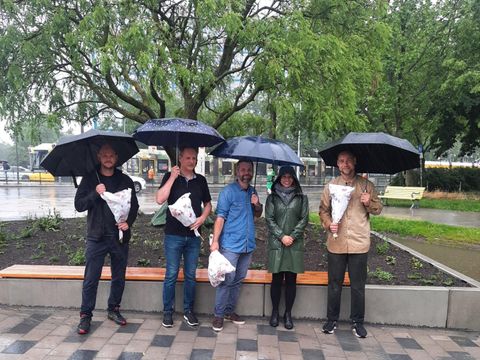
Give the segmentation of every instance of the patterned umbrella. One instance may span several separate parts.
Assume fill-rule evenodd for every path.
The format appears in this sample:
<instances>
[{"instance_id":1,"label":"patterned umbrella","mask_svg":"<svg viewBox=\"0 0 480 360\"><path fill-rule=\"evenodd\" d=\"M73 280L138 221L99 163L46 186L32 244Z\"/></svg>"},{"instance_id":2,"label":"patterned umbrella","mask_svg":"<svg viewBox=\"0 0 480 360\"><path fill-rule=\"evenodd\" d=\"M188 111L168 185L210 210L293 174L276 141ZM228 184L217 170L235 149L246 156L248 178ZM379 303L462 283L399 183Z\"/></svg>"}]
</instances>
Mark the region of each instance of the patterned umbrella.
<instances>
[{"instance_id":1,"label":"patterned umbrella","mask_svg":"<svg viewBox=\"0 0 480 360\"><path fill-rule=\"evenodd\" d=\"M139 127L133 134L133 138L147 145L167 146L176 148L188 146L191 147L209 147L224 141L224 138L213 128L197 120L178 118L166 118L164 119L153 119L149 120Z\"/></svg>"}]
</instances>

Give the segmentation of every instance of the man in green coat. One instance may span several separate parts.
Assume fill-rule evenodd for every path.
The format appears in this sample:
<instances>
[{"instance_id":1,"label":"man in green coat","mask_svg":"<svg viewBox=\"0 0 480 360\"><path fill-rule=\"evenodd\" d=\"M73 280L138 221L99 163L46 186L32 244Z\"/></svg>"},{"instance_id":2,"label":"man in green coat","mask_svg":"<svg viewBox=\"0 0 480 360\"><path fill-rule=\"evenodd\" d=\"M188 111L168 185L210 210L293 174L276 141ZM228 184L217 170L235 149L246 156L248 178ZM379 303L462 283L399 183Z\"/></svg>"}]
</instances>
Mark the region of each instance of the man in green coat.
<instances>
[{"instance_id":1,"label":"man in green coat","mask_svg":"<svg viewBox=\"0 0 480 360\"><path fill-rule=\"evenodd\" d=\"M287 329L293 328L291 313L296 294L296 278L298 273L304 273L304 231L308 221L309 209L307 196L302 194L302 190L292 166L285 166L280 169L279 174L272 186L272 193L266 198L265 217L269 231L268 246L268 271L272 273L271 293L272 307L272 313L270 321L270 325L274 327L278 326L280 296L282 283L285 278L285 305L284 324Z\"/></svg>"}]
</instances>

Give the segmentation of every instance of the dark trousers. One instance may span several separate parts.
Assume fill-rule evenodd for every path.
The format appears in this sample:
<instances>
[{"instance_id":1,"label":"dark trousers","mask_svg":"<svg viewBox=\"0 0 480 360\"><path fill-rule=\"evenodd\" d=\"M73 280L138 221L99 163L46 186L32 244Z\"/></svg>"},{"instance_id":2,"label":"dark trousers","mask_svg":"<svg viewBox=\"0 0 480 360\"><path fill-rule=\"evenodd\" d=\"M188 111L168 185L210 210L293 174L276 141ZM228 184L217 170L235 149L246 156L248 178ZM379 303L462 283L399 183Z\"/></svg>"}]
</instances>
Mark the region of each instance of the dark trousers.
<instances>
[{"instance_id":1,"label":"dark trousers","mask_svg":"<svg viewBox=\"0 0 480 360\"><path fill-rule=\"evenodd\" d=\"M296 294L296 284L297 274L292 272L280 272L278 273L273 273L272 275L271 292L270 290L272 305L272 310L277 311L278 313L281 293L281 289L284 277L285 279L285 312L291 312L295 300Z\"/></svg>"},{"instance_id":2,"label":"dark trousers","mask_svg":"<svg viewBox=\"0 0 480 360\"><path fill-rule=\"evenodd\" d=\"M86 262L82 293L82 297L81 314L86 314L91 316L95 306L98 286L101 275L102 269L106 255L109 254L111 262L111 272L112 276L110 293L108 301L108 309L112 310L120 305L125 285L125 275L128 257L128 243L124 244L120 243L115 235L105 236L99 239L87 237L86 252Z\"/></svg>"},{"instance_id":3,"label":"dark trousers","mask_svg":"<svg viewBox=\"0 0 480 360\"><path fill-rule=\"evenodd\" d=\"M342 286L346 269L348 264L348 271L350 279L351 297L351 304L350 319L354 322L363 323L365 310L365 286L367 275L367 263L368 253L356 254L336 254L328 252L328 291L327 314L327 319L337 321L339 317L341 298Z\"/></svg>"}]
</instances>

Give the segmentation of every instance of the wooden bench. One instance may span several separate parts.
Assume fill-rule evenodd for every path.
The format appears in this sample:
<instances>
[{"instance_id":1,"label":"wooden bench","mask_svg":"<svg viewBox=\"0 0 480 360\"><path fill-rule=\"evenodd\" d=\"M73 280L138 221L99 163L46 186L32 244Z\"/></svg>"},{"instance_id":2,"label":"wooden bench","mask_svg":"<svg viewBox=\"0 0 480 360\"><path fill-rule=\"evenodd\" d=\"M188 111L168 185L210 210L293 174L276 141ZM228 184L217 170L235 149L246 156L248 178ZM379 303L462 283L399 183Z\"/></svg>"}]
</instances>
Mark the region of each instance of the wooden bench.
<instances>
[{"instance_id":1,"label":"wooden bench","mask_svg":"<svg viewBox=\"0 0 480 360\"><path fill-rule=\"evenodd\" d=\"M387 186L385 190L383 195L379 195L379 197L386 200L391 199L395 199L408 200L412 201L411 209L418 206L418 200L422 199L426 187L409 187L391 186Z\"/></svg>"},{"instance_id":2,"label":"wooden bench","mask_svg":"<svg viewBox=\"0 0 480 360\"><path fill-rule=\"evenodd\" d=\"M84 266L78 266L37 265L14 265L0 271L0 278L39 279L60 279L83 280L84 276ZM165 268L127 267L126 276L126 280L137 281L163 281L165 277ZM307 271L302 274L298 274L297 280L297 284L302 285L328 285L328 276L327 272L311 271ZM245 283L262 284L270 284L272 275L265 270L249 270L244 281ZM207 269L196 269L196 278L198 282L209 282ZM101 278L103 280L111 280L111 273L109 267L103 267ZM345 273L344 285L350 285L348 273ZM184 279L183 270L180 269L178 280L183 281Z\"/></svg>"}]
</instances>

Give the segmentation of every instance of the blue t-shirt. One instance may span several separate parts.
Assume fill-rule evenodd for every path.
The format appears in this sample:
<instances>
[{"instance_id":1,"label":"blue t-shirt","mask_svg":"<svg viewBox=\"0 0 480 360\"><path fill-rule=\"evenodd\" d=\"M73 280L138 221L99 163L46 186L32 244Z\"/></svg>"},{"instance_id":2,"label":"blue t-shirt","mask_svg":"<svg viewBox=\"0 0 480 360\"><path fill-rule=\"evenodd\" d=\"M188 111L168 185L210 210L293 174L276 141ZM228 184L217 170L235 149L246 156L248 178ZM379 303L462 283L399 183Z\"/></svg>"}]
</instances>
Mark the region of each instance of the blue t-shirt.
<instances>
[{"instance_id":1,"label":"blue t-shirt","mask_svg":"<svg viewBox=\"0 0 480 360\"><path fill-rule=\"evenodd\" d=\"M242 189L236 180L235 182L226 186L219 194L216 211L218 216L224 218L225 222L219 240L221 248L237 253L245 253L253 251L256 246L255 238L254 211L251 201L252 194L256 194L254 188L250 186L246 189Z\"/></svg>"}]
</instances>

